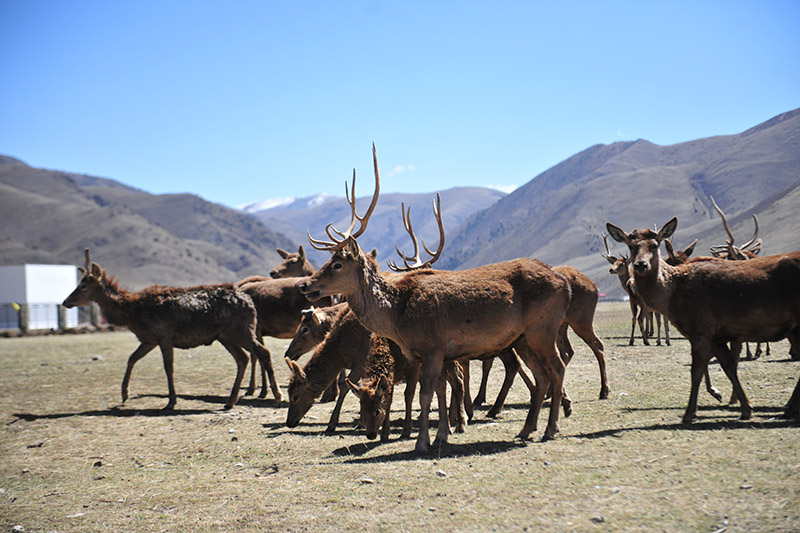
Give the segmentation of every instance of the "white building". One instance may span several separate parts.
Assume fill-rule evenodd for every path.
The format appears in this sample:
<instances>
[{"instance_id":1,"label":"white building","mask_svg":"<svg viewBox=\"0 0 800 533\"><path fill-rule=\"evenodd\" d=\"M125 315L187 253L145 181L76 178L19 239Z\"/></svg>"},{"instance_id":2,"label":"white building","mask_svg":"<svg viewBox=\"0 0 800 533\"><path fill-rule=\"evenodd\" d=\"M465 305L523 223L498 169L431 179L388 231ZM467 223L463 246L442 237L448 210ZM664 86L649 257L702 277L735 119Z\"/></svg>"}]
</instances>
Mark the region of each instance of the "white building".
<instances>
[{"instance_id":1,"label":"white building","mask_svg":"<svg viewBox=\"0 0 800 533\"><path fill-rule=\"evenodd\" d=\"M77 267L70 265L55 265L28 264L16 266L0 266L0 329L15 329L19 327L17 308L26 303L29 311L29 329L43 329L58 328L58 306L76 288L79 278ZM78 308L66 310L66 327L74 327L78 325Z\"/></svg>"}]
</instances>

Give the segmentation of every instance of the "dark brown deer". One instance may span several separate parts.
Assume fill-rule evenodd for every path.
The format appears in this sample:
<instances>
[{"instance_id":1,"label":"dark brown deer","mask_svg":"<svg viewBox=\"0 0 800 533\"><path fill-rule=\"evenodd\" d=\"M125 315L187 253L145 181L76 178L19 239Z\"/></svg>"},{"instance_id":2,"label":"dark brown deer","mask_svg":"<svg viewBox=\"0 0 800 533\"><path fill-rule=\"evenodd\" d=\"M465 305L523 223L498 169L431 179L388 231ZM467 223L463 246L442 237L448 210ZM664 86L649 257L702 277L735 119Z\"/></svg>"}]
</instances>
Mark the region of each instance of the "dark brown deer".
<instances>
[{"instance_id":1,"label":"dark brown deer","mask_svg":"<svg viewBox=\"0 0 800 533\"><path fill-rule=\"evenodd\" d=\"M648 335L652 335L653 331L653 312L644 304L636 290L634 282L630 272L629 257L624 255L618 257L611 255L607 241L607 234L602 235L606 250L606 254L601 254L611 265L609 272L613 275L617 275L622 287L628 295L630 308L632 314L631 331L629 343L630 347L634 345L635 330L637 322L642 336L643 344L649 345ZM660 315L658 318L658 335L657 344L660 345ZM666 345L670 344L667 333Z\"/></svg>"},{"instance_id":2,"label":"dark brown deer","mask_svg":"<svg viewBox=\"0 0 800 533\"><path fill-rule=\"evenodd\" d=\"M219 341L234 358L237 364L237 374L225 408L230 409L237 402L241 381L250 357L243 350L263 360L269 354L256 337L257 318L253 302L247 295L230 284L212 285L184 288L153 286L137 292L126 291L96 263L90 263L89 249L85 250L86 267L80 268L83 276L76 289L64 300L63 305L68 308L96 302L108 323L127 327L140 340L140 345L129 357L121 389L123 403L127 400L129 383L134 364L157 346L161 350L168 386L169 399L165 409L172 410L177 402L173 378L173 348L187 349Z\"/></svg>"},{"instance_id":3,"label":"dark brown deer","mask_svg":"<svg viewBox=\"0 0 800 533\"><path fill-rule=\"evenodd\" d=\"M531 259L517 259L464 271L417 270L389 277L381 274L376 262L361 251L356 239L365 229L379 192L379 175L377 157L373 145L373 153L376 187L371 207L362 218L355 210L355 192L351 201L352 217L348 229L341 233L330 224L325 228L330 242L309 237L313 247L332 252L330 260L313 275L299 285L301 291L311 300L336 294L345 295L352 310L367 329L396 342L406 356L421 361L420 396L420 431L415 449L419 453L427 453L430 445L429 412L434 389L440 390L439 411L445 413L443 368L446 361L498 352L520 339L517 350L533 372L537 383L536 394L519 437L526 439L535 428L547 388L552 385L553 396L549 419L543 440L553 438L557 432L565 366L556 349L556 337L569 305L569 286L565 278L541 262ZM436 440L446 443L449 430L447 417L441 415ZM361 227L353 234L357 220Z\"/></svg>"},{"instance_id":4,"label":"dark brown deer","mask_svg":"<svg viewBox=\"0 0 800 533\"><path fill-rule=\"evenodd\" d=\"M414 395L420 372L420 363L408 360L397 345L389 339L372 334L371 339L371 347L365 367L365 375L356 384L346 378L347 385L360 400L360 423L365 428L367 438L371 440L377 437L379 429L382 443L388 440L390 428L390 414L394 385L406 380L405 401L405 414L401 439L410 437L412 426L412 408ZM466 420L459 406L463 405L463 381L462 366L457 362L449 361L445 363L446 378L453 389L453 399L451 410L457 432L465 432ZM449 415L440 411L439 417Z\"/></svg>"},{"instance_id":5,"label":"dark brown deer","mask_svg":"<svg viewBox=\"0 0 800 533\"><path fill-rule=\"evenodd\" d=\"M674 233L678 220L674 217L657 232L649 229L634 230L629 234L610 222L605 225L612 238L628 246L638 290L649 305L666 316L690 342L692 359L690 400L683 418L684 423L690 423L696 415L699 384L712 356L716 356L729 379L741 404L743 420L752 416L752 408L738 378L736 365L727 342L770 341L787 337L796 352L800 347L800 251L742 261L729 261L713 258L698 258L674 267L661 260L659 244ZM784 415L797 416L800 411L800 381Z\"/></svg>"}]
</instances>

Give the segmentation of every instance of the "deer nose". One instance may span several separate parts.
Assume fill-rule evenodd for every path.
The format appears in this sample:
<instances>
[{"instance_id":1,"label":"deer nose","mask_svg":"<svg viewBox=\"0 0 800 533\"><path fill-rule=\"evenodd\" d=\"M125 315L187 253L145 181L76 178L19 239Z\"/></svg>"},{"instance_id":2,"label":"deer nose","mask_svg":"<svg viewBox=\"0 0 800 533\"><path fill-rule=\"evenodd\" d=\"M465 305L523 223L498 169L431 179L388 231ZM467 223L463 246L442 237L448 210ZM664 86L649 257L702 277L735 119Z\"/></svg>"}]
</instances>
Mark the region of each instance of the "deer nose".
<instances>
[{"instance_id":1,"label":"deer nose","mask_svg":"<svg viewBox=\"0 0 800 533\"><path fill-rule=\"evenodd\" d=\"M374 440L377 436L377 432L370 432L366 434L366 436L368 439L369 440Z\"/></svg>"},{"instance_id":2,"label":"deer nose","mask_svg":"<svg viewBox=\"0 0 800 533\"><path fill-rule=\"evenodd\" d=\"M635 262L633 266L634 270L640 273L646 272L649 266L648 262L647 262L643 260L640 260Z\"/></svg>"}]
</instances>

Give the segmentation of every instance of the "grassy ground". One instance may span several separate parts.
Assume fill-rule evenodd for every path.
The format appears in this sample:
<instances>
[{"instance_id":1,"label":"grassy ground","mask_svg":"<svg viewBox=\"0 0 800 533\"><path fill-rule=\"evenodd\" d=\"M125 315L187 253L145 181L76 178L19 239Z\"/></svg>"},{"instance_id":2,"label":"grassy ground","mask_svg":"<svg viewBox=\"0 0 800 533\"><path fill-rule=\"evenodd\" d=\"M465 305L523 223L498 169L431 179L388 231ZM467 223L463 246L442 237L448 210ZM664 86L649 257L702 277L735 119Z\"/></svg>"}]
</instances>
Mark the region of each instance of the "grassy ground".
<instances>
[{"instance_id":1,"label":"grassy ground","mask_svg":"<svg viewBox=\"0 0 800 533\"><path fill-rule=\"evenodd\" d=\"M679 337L671 346L626 346L629 323L627 305L607 304L600 307L595 325L605 344L612 397L600 402L598 369L589 348L573 338L577 353L566 373L566 384L574 403L574 415L561 421L561 436L548 443L514 441L527 413L527 392L518 380L499 419L489 420L481 408L465 434L452 435L449 442L422 459L412 453L413 441L398 441L399 427L386 445L368 441L353 425L358 405L351 396L346 402L337 436L322 435L332 404L316 404L296 430L285 428L285 408L270 400L244 399L231 411L221 411L235 373L234 361L219 344L176 353L177 411L165 413L166 383L157 350L141 361L134 371L128 403L120 407L119 388L127 357L138 344L130 333L0 339L0 528L7 531L19 524L27 531L146 530L416 530L513 530L800 531L800 429L797 423L778 418L798 379L800 363L788 361L788 343L773 343L771 356L740 364L740 377L756 410L752 421L738 421L738 411L701 393L697 422L686 428L679 423L689 395L688 342ZM288 342L268 339L280 382L285 385L289 374L281 356ZM727 398L731 388L717 364L711 366L713 381ZM496 363L489 389L492 400L501 382L502 365ZM402 394L395 394L394 416L402 416ZM473 392L477 390L478 365L473 363Z\"/></svg>"}]
</instances>

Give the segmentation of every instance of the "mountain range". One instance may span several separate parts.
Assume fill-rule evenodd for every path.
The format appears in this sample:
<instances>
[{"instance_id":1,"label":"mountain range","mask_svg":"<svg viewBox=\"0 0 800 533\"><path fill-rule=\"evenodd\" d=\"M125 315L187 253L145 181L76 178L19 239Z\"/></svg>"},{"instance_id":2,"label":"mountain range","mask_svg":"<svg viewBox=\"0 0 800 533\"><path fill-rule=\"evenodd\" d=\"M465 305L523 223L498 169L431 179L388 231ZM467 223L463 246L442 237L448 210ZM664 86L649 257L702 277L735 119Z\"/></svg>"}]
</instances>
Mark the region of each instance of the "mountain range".
<instances>
[{"instance_id":1,"label":"mountain range","mask_svg":"<svg viewBox=\"0 0 800 533\"><path fill-rule=\"evenodd\" d=\"M437 268L462 269L521 256L535 257L551 264L571 264L589 275L609 297L622 297L622 290L600 254L605 251L601 235L608 220L626 229L661 226L674 215L680 219L674 243L679 249L698 239L695 255L707 255L709 245L725 243L726 235L711 202L712 195L726 213L738 244L753 236L753 214L758 217L764 255L800 249L800 113L799 109L781 114L740 134L716 136L663 147L644 140L592 146L542 173L508 195L489 188L459 187L440 192L446 244ZM27 262L81 263L83 247L90 246L94 259L129 286L140 287L150 283L191 284L236 280L251 274L263 274L279 262L275 247L293 250L302 244L318 267L326 258L326 254L309 249L306 232L323 239L328 222L341 230L349 223L350 209L344 197L316 196L259 202L234 210L191 195L153 195L108 179L33 168L13 158L0 156L0 265ZM409 255L413 247L402 225L400 206L410 207L415 231L431 249L439 243L438 230L432 214L433 194L382 194L367 231L358 241L366 251L376 247L382 264L388 259L397 260L395 244ZM367 208L370 197L357 198L360 214ZM610 241L612 253L624 253L620 246Z\"/></svg>"}]
</instances>

